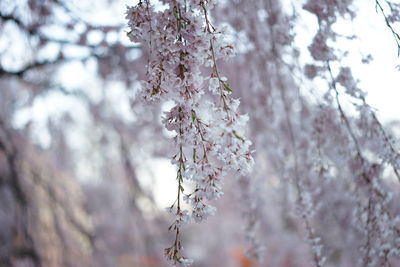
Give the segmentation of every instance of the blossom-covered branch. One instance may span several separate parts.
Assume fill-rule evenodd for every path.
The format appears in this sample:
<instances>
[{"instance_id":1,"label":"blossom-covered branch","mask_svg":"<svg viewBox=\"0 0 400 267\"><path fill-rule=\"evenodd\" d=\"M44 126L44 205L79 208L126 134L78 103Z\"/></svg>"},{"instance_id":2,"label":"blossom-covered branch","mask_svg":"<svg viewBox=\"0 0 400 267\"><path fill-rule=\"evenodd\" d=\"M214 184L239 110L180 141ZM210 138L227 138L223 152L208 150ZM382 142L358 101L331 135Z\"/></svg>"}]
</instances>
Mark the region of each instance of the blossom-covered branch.
<instances>
[{"instance_id":1,"label":"blossom-covered branch","mask_svg":"<svg viewBox=\"0 0 400 267\"><path fill-rule=\"evenodd\" d=\"M142 96L148 102L173 101L174 107L163 116L163 123L168 130L175 133L174 140L177 151L172 157L172 163L177 166L178 195L175 203L168 209L176 218L170 229L175 230L175 240L172 246L165 250L166 257L176 264L180 263L186 265L193 262L183 256L180 237L182 226L190 222L201 222L214 213L216 209L206 202L217 199L222 195L223 180L231 170L240 175L248 174L253 164L253 160L250 149L251 142L244 137L243 129L248 117L238 113L239 100L232 98L232 91L226 78L222 76L217 66L217 61L233 55L233 46L224 38L224 29L218 28L211 24L209 11L214 5L213 1L172 1L164 1L167 6L164 11L156 11L150 1L140 1L138 5L128 9L127 18L131 30L128 34L132 41L144 43L149 47L150 54L148 66L147 80L142 83ZM180 201L184 199L189 205L190 209L184 209ZM202 67L211 67L211 74L207 75ZM190 192L191 185L194 189Z\"/></svg>"}]
</instances>

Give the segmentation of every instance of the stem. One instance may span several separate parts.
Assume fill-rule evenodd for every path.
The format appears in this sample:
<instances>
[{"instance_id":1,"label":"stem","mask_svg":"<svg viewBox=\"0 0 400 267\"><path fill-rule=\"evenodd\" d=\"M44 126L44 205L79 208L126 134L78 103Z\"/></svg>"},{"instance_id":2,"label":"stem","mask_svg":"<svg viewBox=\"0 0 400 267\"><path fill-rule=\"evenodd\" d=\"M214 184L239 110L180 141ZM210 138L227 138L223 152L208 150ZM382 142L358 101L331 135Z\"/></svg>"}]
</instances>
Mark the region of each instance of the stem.
<instances>
[{"instance_id":1,"label":"stem","mask_svg":"<svg viewBox=\"0 0 400 267\"><path fill-rule=\"evenodd\" d=\"M219 81L220 87L222 86L224 89L226 85L225 83L222 79L219 72L217 65L214 47L213 44L212 37L210 40L210 49L212 57L213 63L213 72L217 77ZM204 12L205 19L206 23L206 29L208 33L212 34L215 30L215 29L210 22L208 18L208 12L203 2L200 4ZM220 91L220 96L223 102L224 108L224 109L227 113L228 119L229 117L228 110L230 109L227 103L226 99L227 97L221 89Z\"/></svg>"},{"instance_id":2,"label":"stem","mask_svg":"<svg viewBox=\"0 0 400 267\"><path fill-rule=\"evenodd\" d=\"M397 45L398 55L399 58L400 54L400 35L394 30L387 17L382 6L379 1L380 0L375 0L376 5L376 9L379 8L383 16L387 26L390 29L395 40ZM390 7L390 4L386 1L389 5Z\"/></svg>"}]
</instances>

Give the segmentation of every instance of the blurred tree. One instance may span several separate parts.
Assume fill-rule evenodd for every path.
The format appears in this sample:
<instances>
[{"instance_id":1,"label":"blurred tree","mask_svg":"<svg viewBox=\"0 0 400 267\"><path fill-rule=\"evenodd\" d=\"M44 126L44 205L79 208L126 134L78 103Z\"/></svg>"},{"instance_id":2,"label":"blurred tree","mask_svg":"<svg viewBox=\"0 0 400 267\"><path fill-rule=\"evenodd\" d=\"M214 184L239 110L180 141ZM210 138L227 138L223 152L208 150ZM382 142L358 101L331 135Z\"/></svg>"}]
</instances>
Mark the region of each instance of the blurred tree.
<instances>
[{"instance_id":1,"label":"blurred tree","mask_svg":"<svg viewBox=\"0 0 400 267\"><path fill-rule=\"evenodd\" d=\"M3 266L56 266L60 265L67 266L91 266L91 257L95 238L91 222L87 214L83 209L81 192L76 182L56 168L30 144L14 130L8 128L3 121L0 121L1 194L1 240L0 261ZM78 264L74 259L80 258Z\"/></svg>"}]
</instances>

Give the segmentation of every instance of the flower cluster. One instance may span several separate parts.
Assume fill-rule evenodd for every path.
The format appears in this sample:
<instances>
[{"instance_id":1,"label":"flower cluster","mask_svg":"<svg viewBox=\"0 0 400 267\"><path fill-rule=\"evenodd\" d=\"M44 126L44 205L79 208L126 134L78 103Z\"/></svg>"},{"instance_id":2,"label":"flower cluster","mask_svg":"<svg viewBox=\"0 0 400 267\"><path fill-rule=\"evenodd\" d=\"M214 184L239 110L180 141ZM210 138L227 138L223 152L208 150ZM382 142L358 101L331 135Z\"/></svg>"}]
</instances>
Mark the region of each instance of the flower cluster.
<instances>
[{"instance_id":1,"label":"flower cluster","mask_svg":"<svg viewBox=\"0 0 400 267\"><path fill-rule=\"evenodd\" d=\"M150 1L141 1L134 7L129 7L126 17L129 21L130 31L128 35L132 41L147 44L150 52L147 80L142 83L142 95L146 101L173 101L174 107L164 115L163 123L168 130L175 133L174 140L177 150L171 161L177 168L178 194L176 201L168 210L177 217L171 227L176 233L175 243L165 251L168 258L176 264L180 263L186 265L191 262L181 254L180 233L181 226L191 221L200 222L215 213L215 208L209 205L206 201L217 199L222 195L223 178L232 170L242 175L247 174L254 163L250 149L251 142L244 137L243 129L248 117L238 113L239 100L232 98L232 90L225 77L220 74L216 61L233 55L233 46L224 39L224 29L220 29L211 24L209 11L213 6L213 1L196 1L170 0L164 1L167 6L164 11L157 11ZM188 194L185 185L189 182L193 184L193 191ZM185 201L191 206L190 210L183 210L181 200ZM204 67L210 67L210 74L204 74Z\"/></svg>"}]
</instances>

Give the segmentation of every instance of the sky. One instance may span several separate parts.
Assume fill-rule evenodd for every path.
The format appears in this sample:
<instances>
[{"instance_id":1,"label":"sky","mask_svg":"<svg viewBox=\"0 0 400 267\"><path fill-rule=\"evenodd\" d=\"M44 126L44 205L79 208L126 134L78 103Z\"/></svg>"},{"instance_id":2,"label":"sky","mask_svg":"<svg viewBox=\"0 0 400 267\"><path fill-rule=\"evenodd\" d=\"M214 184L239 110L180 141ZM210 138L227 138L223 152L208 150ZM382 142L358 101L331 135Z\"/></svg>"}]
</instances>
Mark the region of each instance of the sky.
<instances>
[{"instance_id":1,"label":"sky","mask_svg":"<svg viewBox=\"0 0 400 267\"><path fill-rule=\"evenodd\" d=\"M395 41L391 32L387 27L381 13L375 11L374 1L354 1L357 16L353 21L345 20L339 20L335 25L335 30L343 35L349 36L356 35L358 39L352 40L348 40L345 38L338 38L336 47L344 51L350 52L346 59L342 62L343 66L351 66L354 77L359 80L359 86L363 91L367 92L367 102L373 107L377 109L377 113L380 119L385 123L400 119L400 105L397 103L400 98L400 59L397 55L397 46ZM316 18L307 12L300 12L301 18L296 28L298 34L296 38L297 44L303 52L300 60L304 63L311 62L309 54L306 51L317 25ZM369 54L374 58L370 64L362 64L361 59ZM395 25L400 32L400 25Z\"/></svg>"}]
</instances>

